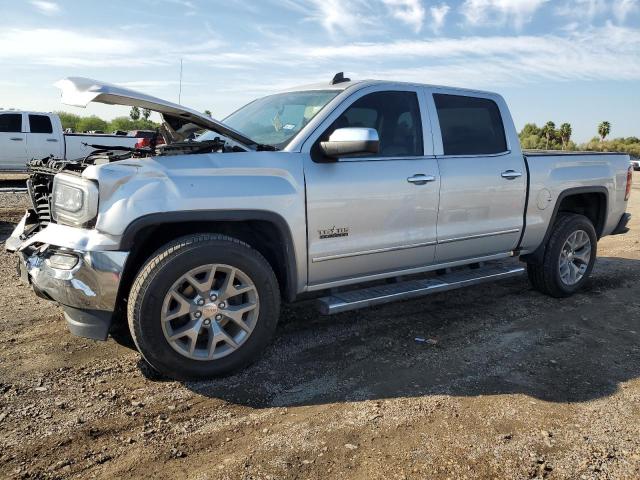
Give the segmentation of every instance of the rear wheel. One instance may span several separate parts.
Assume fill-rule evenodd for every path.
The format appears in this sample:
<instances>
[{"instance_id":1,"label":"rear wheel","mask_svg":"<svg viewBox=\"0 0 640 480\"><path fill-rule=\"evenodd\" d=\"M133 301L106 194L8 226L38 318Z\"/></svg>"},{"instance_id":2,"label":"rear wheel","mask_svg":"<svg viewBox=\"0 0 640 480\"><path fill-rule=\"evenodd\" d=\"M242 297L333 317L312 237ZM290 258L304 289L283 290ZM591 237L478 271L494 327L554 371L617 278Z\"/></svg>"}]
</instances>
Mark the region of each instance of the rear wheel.
<instances>
[{"instance_id":1,"label":"rear wheel","mask_svg":"<svg viewBox=\"0 0 640 480\"><path fill-rule=\"evenodd\" d=\"M137 347L147 362L161 373L177 379L196 379L224 375L240 368L255 360L274 334L279 314L279 291L276 279L270 265L259 253L243 242L222 235L202 234L182 238L160 249L142 269L135 281L130 294L128 314L131 333Z\"/></svg>"},{"instance_id":2,"label":"rear wheel","mask_svg":"<svg viewBox=\"0 0 640 480\"><path fill-rule=\"evenodd\" d=\"M582 215L576 214L562 214L556 221L548 241L542 264L536 264L528 263L527 268L528 276L534 288L546 294L559 298L569 296L583 286L591 272L595 263L597 247L597 238L595 230L591 221Z\"/></svg>"}]
</instances>

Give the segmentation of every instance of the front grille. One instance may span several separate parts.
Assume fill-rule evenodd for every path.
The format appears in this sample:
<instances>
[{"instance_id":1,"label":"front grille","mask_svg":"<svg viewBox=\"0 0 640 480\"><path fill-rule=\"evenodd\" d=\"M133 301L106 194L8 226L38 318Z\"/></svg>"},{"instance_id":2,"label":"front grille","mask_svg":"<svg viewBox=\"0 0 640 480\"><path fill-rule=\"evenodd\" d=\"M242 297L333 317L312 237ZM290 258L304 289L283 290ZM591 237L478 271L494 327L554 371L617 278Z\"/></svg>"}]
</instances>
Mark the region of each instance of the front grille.
<instances>
[{"instance_id":1,"label":"front grille","mask_svg":"<svg viewBox=\"0 0 640 480\"><path fill-rule=\"evenodd\" d=\"M43 175L35 175L27 181L27 185L30 195L34 210L36 213L39 226L39 230L43 229L52 221L51 216L51 210L50 206L51 200L51 177Z\"/></svg>"}]
</instances>

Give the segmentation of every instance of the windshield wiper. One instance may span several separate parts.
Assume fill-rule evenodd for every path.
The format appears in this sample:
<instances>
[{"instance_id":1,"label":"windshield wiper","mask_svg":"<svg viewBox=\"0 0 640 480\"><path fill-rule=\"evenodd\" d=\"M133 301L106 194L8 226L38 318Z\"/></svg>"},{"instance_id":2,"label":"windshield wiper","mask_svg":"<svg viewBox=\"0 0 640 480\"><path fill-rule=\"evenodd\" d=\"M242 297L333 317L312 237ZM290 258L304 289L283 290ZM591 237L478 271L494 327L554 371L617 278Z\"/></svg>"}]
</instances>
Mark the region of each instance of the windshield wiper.
<instances>
[{"instance_id":1,"label":"windshield wiper","mask_svg":"<svg viewBox=\"0 0 640 480\"><path fill-rule=\"evenodd\" d=\"M276 147L272 145L264 144L257 144L256 149L256 151L279 151L279 148Z\"/></svg>"}]
</instances>

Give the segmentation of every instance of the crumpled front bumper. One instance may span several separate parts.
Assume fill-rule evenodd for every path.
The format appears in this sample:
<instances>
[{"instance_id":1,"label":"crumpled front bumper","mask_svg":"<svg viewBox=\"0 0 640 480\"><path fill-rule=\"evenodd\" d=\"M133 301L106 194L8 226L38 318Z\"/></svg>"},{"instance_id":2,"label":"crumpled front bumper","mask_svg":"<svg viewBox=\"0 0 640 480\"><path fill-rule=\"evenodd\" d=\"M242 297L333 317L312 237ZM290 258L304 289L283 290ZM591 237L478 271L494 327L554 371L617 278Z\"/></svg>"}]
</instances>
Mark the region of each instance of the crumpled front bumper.
<instances>
[{"instance_id":1,"label":"crumpled front bumper","mask_svg":"<svg viewBox=\"0 0 640 480\"><path fill-rule=\"evenodd\" d=\"M60 303L63 307L70 332L76 335L99 340L106 340L113 318L118 291L128 252L103 250L85 250L71 247L59 241L61 236L50 235L56 231L47 233L51 226L47 227L33 236L29 237L29 241L20 241L28 227L28 212L6 243L6 248L18 254L18 270L22 280L30 284L39 296ZM77 257L77 263L70 269L56 268L48 259L57 252ZM36 235L39 241L32 241Z\"/></svg>"}]
</instances>

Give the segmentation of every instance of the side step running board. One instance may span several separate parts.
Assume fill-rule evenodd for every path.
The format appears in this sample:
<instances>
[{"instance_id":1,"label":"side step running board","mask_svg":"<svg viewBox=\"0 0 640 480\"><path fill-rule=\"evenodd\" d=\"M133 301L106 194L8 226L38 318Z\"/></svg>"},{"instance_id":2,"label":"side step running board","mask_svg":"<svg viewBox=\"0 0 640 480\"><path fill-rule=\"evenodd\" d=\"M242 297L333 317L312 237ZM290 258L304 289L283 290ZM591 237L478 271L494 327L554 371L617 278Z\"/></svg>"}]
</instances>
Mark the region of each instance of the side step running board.
<instances>
[{"instance_id":1,"label":"side step running board","mask_svg":"<svg viewBox=\"0 0 640 480\"><path fill-rule=\"evenodd\" d=\"M320 314L329 315L395 301L425 296L430 294L517 276L523 274L525 270L524 266L487 265L481 268L458 270L433 278L413 280L342 292L337 292L325 297L318 299Z\"/></svg>"}]
</instances>

